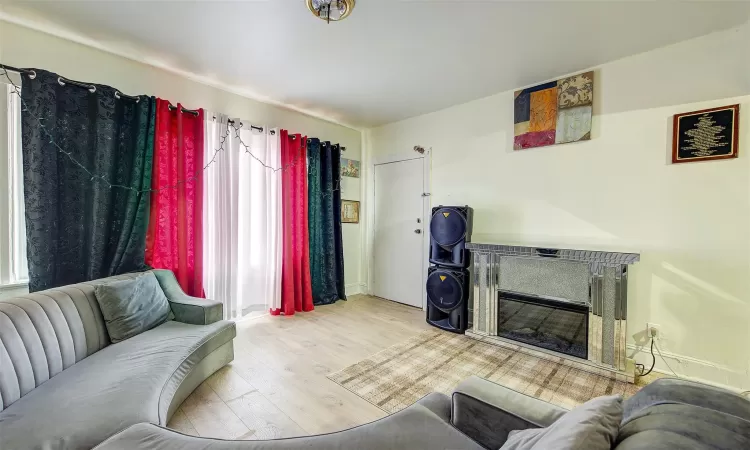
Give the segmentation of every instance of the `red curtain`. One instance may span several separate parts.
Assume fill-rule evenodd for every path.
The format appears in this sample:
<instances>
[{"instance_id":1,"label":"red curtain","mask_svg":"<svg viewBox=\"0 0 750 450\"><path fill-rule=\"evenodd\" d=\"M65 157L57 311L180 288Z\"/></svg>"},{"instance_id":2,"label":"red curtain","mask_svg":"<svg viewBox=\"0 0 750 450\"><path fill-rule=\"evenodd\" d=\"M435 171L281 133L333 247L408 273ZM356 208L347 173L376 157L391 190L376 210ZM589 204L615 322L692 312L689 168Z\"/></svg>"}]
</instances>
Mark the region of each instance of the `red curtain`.
<instances>
[{"instance_id":1,"label":"red curtain","mask_svg":"<svg viewBox=\"0 0 750 450\"><path fill-rule=\"evenodd\" d=\"M292 315L297 311L310 311L314 309L312 298L309 259L307 180L306 137L299 135L289 135L286 130L280 130L281 164L288 169L282 171L282 218L283 240L282 279L282 296L280 309L269 311L274 315Z\"/></svg>"},{"instance_id":2,"label":"red curtain","mask_svg":"<svg viewBox=\"0 0 750 450\"><path fill-rule=\"evenodd\" d=\"M152 181L152 189L160 189L151 193L150 217L146 243L146 263L155 268L168 269L173 271L182 289L189 295L204 298L203 287L202 223L203 203L203 183L200 174L204 164L204 111L200 108L197 115L182 111L182 105L178 104L176 109L170 110L168 101L157 98Z\"/></svg>"}]
</instances>

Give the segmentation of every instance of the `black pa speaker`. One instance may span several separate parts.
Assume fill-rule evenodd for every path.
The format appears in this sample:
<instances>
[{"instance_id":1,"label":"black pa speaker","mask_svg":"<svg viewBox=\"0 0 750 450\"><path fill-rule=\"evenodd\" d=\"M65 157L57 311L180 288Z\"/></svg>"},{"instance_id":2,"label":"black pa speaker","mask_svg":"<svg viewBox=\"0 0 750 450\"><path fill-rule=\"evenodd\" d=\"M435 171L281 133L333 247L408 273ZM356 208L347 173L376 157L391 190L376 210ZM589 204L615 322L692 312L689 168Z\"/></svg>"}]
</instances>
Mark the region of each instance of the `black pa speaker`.
<instances>
[{"instance_id":1,"label":"black pa speaker","mask_svg":"<svg viewBox=\"0 0 750 450\"><path fill-rule=\"evenodd\" d=\"M434 264L445 267L464 268L469 267L469 251L465 249L465 244L470 241L472 222L472 209L467 206L441 206L432 209L432 215L430 225L430 244L429 261Z\"/></svg>"},{"instance_id":2,"label":"black pa speaker","mask_svg":"<svg viewBox=\"0 0 750 450\"><path fill-rule=\"evenodd\" d=\"M429 267L426 285L427 299L427 323L445 330L457 333L464 333L468 326L469 273L467 269L456 269L437 267Z\"/></svg>"}]
</instances>

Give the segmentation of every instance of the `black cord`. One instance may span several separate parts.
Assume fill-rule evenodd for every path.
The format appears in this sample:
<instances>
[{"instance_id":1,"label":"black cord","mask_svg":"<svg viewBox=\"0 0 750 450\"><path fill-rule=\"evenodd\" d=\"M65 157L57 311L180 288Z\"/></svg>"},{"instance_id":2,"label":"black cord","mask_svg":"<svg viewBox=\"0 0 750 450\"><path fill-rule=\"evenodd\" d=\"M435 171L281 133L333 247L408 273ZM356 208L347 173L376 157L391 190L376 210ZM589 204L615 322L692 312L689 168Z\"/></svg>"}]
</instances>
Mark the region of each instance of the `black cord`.
<instances>
[{"instance_id":1,"label":"black cord","mask_svg":"<svg viewBox=\"0 0 750 450\"><path fill-rule=\"evenodd\" d=\"M651 341L650 351L652 358L652 364L650 368L647 372L644 373L645 369L645 365L637 363L635 367L640 367L640 371L639 376L645 376L651 373L653 370L655 366L655 362L656 360L654 352L654 339L652 336Z\"/></svg>"}]
</instances>

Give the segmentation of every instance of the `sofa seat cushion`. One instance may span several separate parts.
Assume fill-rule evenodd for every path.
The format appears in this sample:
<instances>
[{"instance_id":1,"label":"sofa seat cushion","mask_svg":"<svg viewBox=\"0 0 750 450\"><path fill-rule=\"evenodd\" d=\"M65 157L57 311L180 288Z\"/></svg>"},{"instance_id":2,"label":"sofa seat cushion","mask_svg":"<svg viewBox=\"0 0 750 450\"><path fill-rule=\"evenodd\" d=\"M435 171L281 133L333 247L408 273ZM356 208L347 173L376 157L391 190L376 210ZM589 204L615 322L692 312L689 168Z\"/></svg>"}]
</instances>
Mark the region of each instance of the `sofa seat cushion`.
<instances>
[{"instance_id":1,"label":"sofa seat cushion","mask_svg":"<svg viewBox=\"0 0 750 450\"><path fill-rule=\"evenodd\" d=\"M222 321L203 326L192 325L170 321L120 343L110 345L67 369L32 391L0 413L0 449L42 449L47 450L90 449L114 434L136 423L147 422L166 424L169 404L181 382L200 361L214 350L233 339L236 334L234 322Z\"/></svg>"},{"instance_id":2,"label":"sofa seat cushion","mask_svg":"<svg viewBox=\"0 0 750 450\"><path fill-rule=\"evenodd\" d=\"M413 405L399 412L374 422L339 432L305 437L259 441L231 441L216 439L192 437L150 424L141 424L133 426L102 443L96 450L130 450L138 448L160 450L292 450L300 449L313 450L393 450L398 449L421 450L461 449L470 450L484 450L481 446L450 425L443 413L450 406L450 401L444 394L432 393Z\"/></svg>"}]
</instances>

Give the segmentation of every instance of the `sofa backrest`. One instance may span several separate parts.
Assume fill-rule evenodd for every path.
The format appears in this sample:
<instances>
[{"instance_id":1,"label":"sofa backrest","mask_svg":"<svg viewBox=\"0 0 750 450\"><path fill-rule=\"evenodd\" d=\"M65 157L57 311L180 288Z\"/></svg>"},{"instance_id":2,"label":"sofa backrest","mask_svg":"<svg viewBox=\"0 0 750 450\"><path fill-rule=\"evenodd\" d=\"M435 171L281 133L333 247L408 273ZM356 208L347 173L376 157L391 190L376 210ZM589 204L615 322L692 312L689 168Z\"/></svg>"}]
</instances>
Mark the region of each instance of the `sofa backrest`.
<instances>
[{"instance_id":1,"label":"sofa backrest","mask_svg":"<svg viewBox=\"0 0 750 450\"><path fill-rule=\"evenodd\" d=\"M94 295L94 289L96 285L119 279L133 278L136 274L126 274L47 290L6 299L0 300L0 412L4 409L49 379L79 361L109 345L110 341L98 303Z\"/></svg>"},{"instance_id":2,"label":"sofa backrest","mask_svg":"<svg viewBox=\"0 0 750 450\"><path fill-rule=\"evenodd\" d=\"M727 390L690 381L675 379L659 379L648 385L624 402L624 414L615 449L620 450L651 450L655 448L704 449L708 450L750 448L750 401L743 397Z\"/></svg>"}]
</instances>

